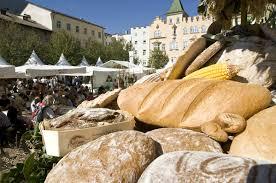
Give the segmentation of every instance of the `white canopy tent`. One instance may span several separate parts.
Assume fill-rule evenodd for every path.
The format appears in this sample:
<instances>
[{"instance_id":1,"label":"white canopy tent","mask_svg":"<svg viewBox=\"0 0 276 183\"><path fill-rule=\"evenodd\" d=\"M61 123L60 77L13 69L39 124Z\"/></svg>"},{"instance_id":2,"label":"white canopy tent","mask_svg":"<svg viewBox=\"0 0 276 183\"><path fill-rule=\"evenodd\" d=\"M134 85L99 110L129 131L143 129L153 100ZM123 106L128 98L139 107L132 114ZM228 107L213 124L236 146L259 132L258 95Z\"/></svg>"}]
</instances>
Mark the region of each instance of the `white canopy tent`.
<instances>
[{"instance_id":1,"label":"white canopy tent","mask_svg":"<svg viewBox=\"0 0 276 183\"><path fill-rule=\"evenodd\" d=\"M0 65L6 65L4 66L12 65L8 63L4 58L0 56Z\"/></svg>"},{"instance_id":2,"label":"white canopy tent","mask_svg":"<svg viewBox=\"0 0 276 183\"><path fill-rule=\"evenodd\" d=\"M59 66L72 66L67 60L64 55L63 53L62 53L59 59L59 61L54 65Z\"/></svg>"},{"instance_id":3,"label":"white canopy tent","mask_svg":"<svg viewBox=\"0 0 276 183\"><path fill-rule=\"evenodd\" d=\"M45 65L40 59L37 55L33 49L31 56L30 57L24 65L36 65L40 66Z\"/></svg>"},{"instance_id":4,"label":"white canopy tent","mask_svg":"<svg viewBox=\"0 0 276 183\"><path fill-rule=\"evenodd\" d=\"M80 62L79 66L83 66L86 67L90 66L88 62L84 56L83 57L81 63Z\"/></svg>"},{"instance_id":5,"label":"white canopy tent","mask_svg":"<svg viewBox=\"0 0 276 183\"><path fill-rule=\"evenodd\" d=\"M96 66L101 66L103 63L100 57L99 57L96 63Z\"/></svg>"}]
</instances>

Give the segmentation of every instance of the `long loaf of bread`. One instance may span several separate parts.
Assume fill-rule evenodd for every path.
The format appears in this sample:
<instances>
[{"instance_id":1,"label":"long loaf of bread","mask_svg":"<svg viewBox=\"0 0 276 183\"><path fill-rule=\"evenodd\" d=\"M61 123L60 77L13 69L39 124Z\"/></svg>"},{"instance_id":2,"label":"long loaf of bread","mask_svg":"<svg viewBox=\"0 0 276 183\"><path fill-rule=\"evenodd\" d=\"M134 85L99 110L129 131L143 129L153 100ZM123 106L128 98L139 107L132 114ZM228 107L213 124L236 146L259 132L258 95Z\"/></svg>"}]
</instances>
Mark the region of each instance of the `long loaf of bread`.
<instances>
[{"instance_id":1,"label":"long loaf of bread","mask_svg":"<svg viewBox=\"0 0 276 183\"><path fill-rule=\"evenodd\" d=\"M250 84L245 84L232 81L206 80L204 79L193 79L189 80L170 80L161 82L142 84L136 85L122 91L119 96L117 101L120 109L127 111L143 122L164 127L181 127L193 129L199 129L201 124L213 120L218 114L225 113L230 113L237 114L246 118L250 117L261 110L269 106L271 100L271 96L268 90L262 86Z\"/></svg>"}]
</instances>

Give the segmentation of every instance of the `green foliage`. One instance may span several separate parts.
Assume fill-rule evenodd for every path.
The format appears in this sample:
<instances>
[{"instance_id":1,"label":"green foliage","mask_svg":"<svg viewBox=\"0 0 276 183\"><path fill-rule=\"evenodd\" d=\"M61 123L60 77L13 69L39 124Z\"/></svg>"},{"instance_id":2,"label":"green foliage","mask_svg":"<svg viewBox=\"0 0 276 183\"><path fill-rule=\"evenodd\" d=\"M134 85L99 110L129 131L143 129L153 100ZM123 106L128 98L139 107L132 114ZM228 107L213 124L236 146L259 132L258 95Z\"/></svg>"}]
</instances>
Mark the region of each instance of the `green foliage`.
<instances>
[{"instance_id":1,"label":"green foliage","mask_svg":"<svg viewBox=\"0 0 276 183\"><path fill-rule=\"evenodd\" d=\"M44 47L42 39L35 31L30 29L28 30L22 28L22 26L16 25L18 24L2 21L0 21L1 24L0 29L1 36L0 37L0 55L5 58L12 64L18 66L24 64L32 53L32 50L36 50L37 53L43 53Z\"/></svg>"},{"instance_id":2,"label":"green foliage","mask_svg":"<svg viewBox=\"0 0 276 183\"><path fill-rule=\"evenodd\" d=\"M150 66L157 69L163 68L169 60L169 59L165 52L160 50L161 49L155 49L151 52L150 56L149 61Z\"/></svg>"},{"instance_id":3,"label":"green foliage","mask_svg":"<svg viewBox=\"0 0 276 183\"><path fill-rule=\"evenodd\" d=\"M0 175L0 183L17 183L21 182L36 183L43 183L54 164L55 164L61 159L57 157L48 156L45 152L45 150L42 143L42 137L39 131L38 125L37 124L34 131L28 131L22 135L21 140L22 141L26 142L28 147L31 148L31 152L34 152L24 161L23 165L22 163L18 163L15 167L7 171L1 172Z\"/></svg>"},{"instance_id":4,"label":"green foliage","mask_svg":"<svg viewBox=\"0 0 276 183\"><path fill-rule=\"evenodd\" d=\"M108 58L106 56L105 49L104 45L95 40L89 39L86 44L84 51L84 55L90 63L89 64L95 65L98 58L101 57L102 60L108 60Z\"/></svg>"},{"instance_id":5,"label":"green foliage","mask_svg":"<svg viewBox=\"0 0 276 183\"><path fill-rule=\"evenodd\" d=\"M91 64L95 64L99 56L102 60L107 61L112 59L117 60L128 60L129 58L128 52L132 49L132 44L127 44L125 45L123 41L116 41L115 38L110 45L106 46L99 42L90 39L82 44L79 40L74 37L69 33L65 31L61 31L52 33L50 37L47 39L38 30L27 28L17 24L4 21L0 21L0 55L4 58L10 63L17 66L22 65L27 61L31 54L34 49L39 57L46 63L51 64L55 64L58 60L61 54L63 53L69 62L73 65L78 65L84 55Z\"/></svg>"},{"instance_id":6,"label":"green foliage","mask_svg":"<svg viewBox=\"0 0 276 183\"><path fill-rule=\"evenodd\" d=\"M120 60L125 61L129 60L129 52L131 48L131 45L128 44L126 45L125 46L123 41L116 41L116 40L111 43L111 44L106 47L106 55L109 61L110 60Z\"/></svg>"},{"instance_id":7,"label":"green foliage","mask_svg":"<svg viewBox=\"0 0 276 183\"><path fill-rule=\"evenodd\" d=\"M49 42L47 48L47 59L49 63L54 64L57 62L61 54L62 53L63 53L68 61L73 65L78 65L80 61L82 58L82 54L83 50L82 50L80 41L75 38L68 33L64 31L60 31L52 34Z\"/></svg>"}]
</instances>

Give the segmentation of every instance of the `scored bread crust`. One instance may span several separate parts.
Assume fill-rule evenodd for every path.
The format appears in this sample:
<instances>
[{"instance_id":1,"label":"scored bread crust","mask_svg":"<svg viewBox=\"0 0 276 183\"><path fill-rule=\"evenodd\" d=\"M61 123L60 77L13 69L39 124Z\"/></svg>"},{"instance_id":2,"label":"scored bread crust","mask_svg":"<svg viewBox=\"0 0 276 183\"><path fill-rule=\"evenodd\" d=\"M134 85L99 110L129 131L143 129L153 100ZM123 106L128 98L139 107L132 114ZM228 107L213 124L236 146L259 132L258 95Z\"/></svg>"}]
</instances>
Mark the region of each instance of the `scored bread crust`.
<instances>
[{"instance_id":1,"label":"scored bread crust","mask_svg":"<svg viewBox=\"0 0 276 183\"><path fill-rule=\"evenodd\" d=\"M218 114L225 113L231 113L240 115L246 119L263 109L269 106L271 99L271 95L267 89L258 85L238 83L239 82L229 81L198 79L192 79L190 80L174 80L152 83L136 85L122 91L119 96L117 101L120 109L130 112L132 114L141 121L150 124L165 127L181 127L200 130L200 125L204 123L215 119Z\"/></svg>"}]
</instances>

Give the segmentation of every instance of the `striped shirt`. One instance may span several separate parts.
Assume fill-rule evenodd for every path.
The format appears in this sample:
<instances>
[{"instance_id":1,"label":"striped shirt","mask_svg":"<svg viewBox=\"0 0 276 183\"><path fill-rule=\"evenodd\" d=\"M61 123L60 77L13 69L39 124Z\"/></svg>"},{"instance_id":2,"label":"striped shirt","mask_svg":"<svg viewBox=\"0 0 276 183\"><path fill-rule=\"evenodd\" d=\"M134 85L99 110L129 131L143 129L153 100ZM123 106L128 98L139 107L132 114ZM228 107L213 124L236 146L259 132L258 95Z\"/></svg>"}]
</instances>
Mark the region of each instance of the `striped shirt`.
<instances>
[{"instance_id":1,"label":"striped shirt","mask_svg":"<svg viewBox=\"0 0 276 183\"><path fill-rule=\"evenodd\" d=\"M0 112L0 128L6 128L10 126L11 126L11 124L7 116L2 112Z\"/></svg>"}]
</instances>

